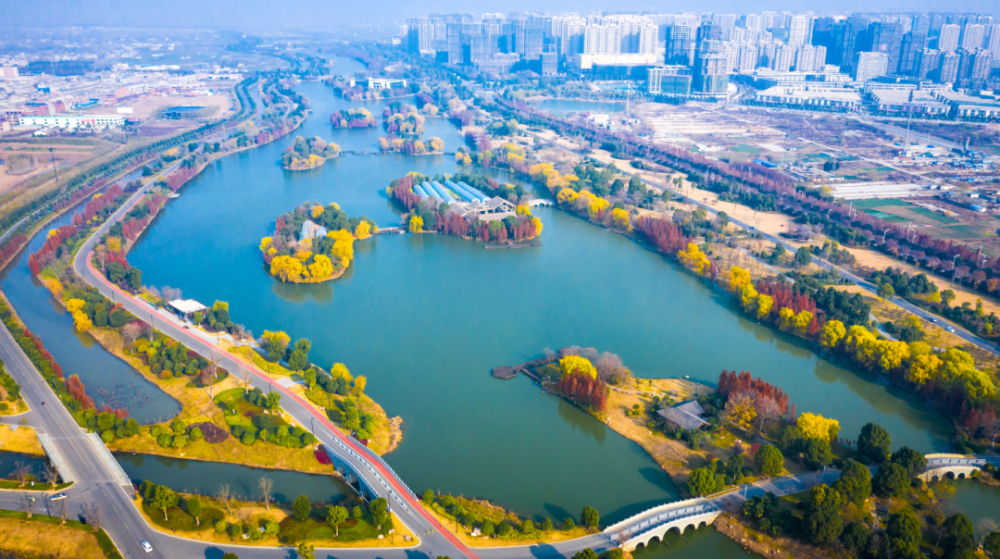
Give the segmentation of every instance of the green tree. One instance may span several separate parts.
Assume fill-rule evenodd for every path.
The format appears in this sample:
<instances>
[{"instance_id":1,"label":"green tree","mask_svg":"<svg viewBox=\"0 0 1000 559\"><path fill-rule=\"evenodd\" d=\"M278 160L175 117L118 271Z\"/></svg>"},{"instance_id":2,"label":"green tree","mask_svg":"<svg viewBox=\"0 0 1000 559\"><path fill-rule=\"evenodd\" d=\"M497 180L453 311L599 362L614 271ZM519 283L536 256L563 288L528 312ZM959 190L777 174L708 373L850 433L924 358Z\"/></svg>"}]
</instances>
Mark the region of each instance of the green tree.
<instances>
[{"instance_id":1,"label":"green tree","mask_svg":"<svg viewBox=\"0 0 1000 559\"><path fill-rule=\"evenodd\" d=\"M687 481L688 490L691 495L700 497L709 494L714 493L717 489L715 472L706 467L702 467L693 469Z\"/></svg>"},{"instance_id":2,"label":"green tree","mask_svg":"<svg viewBox=\"0 0 1000 559\"><path fill-rule=\"evenodd\" d=\"M946 519L942 526L944 531L945 537L942 544L945 551L945 559L962 559L971 558L975 549L974 534L974 530L971 521L963 514L959 513L951 516Z\"/></svg>"},{"instance_id":3,"label":"green tree","mask_svg":"<svg viewBox=\"0 0 1000 559\"><path fill-rule=\"evenodd\" d=\"M798 248L795 254L794 259L795 264L799 267L805 266L811 263L812 259L812 252L808 247L804 246L799 248Z\"/></svg>"},{"instance_id":4,"label":"green tree","mask_svg":"<svg viewBox=\"0 0 1000 559\"><path fill-rule=\"evenodd\" d=\"M196 521L196 526L200 526L200 517L202 513L202 509L200 501L197 496L192 496L187 498L185 502L188 512Z\"/></svg>"},{"instance_id":5,"label":"green tree","mask_svg":"<svg viewBox=\"0 0 1000 559\"><path fill-rule=\"evenodd\" d=\"M996 558L1000 558L1000 532L991 532L986 537L983 543L983 550L991 557Z\"/></svg>"},{"instance_id":6,"label":"green tree","mask_svg":"<svg viewBox=\"0 0 1000 559\"><path fill-rule=\"evenodd\" d=\"M487 520L482 523L480 530L482 534L488 537L492 537L495 531L495 527L492 521Z\"/></svg>"},{"instance_id":7,"label":"green tree","mask_svg":"<svg viewBox=\"0 0 1000 559\"><path fill-rule=\"evenodd\" d=\"M810 466L817 469L823 466L829 465L832 461L833 457L830 445L825 439L811 438L807 440L803 453L803 456Z\"/></svg>"},{"instance_id":8,"label":"green tree","mask_svg":"<svg viewBox=\"0 0 1000 559\"><path fill-rule=\"evenodd\" d=\"M605 555L605 559L624 559L624 554L623 549L615 548L608 551Z\"/></svg>"},{"instance_id":9,"label":"green tree","mask_svg":"<svg viewBox=\"0 0 1000 559\"><path fill-rule=\"evenodd\" d=\"M389 518L388 503L385 498L378 498L370 502L369 508L373 516L373 521L380 531L381 530L381 526L387 522Z\"/></svg>"},{"instance_id":10,"label":"green tree","mask_svg":"<svg viewBox=\"0 0 1000 559\"><path fill-rule=\"evenodd\" d=\"M588 548L574 554L572 559L598 559L598 554L593 550Z\"/></svg>"},{"instance_id":11,"label":"green tree","mask_svg":"<svg viewBox=\"0 0 1000 559\"><path fill-rule=\"evenodd\" d=\"M950 303L956 299L956 295L951 289L946 289L941 292L940 295L941 300L947 307Z\"/></svg>"},{"instance_id":12,"label":"green tree","mask_svg":"<svg viewBox=\"0 0 1000 559\"><path fill-rule=\"evenodd\" d=\"M311 503L308 497L304 495L299 495L293 502L293 515L296 520L303 521L307 519L310 515L312 507Z\"/></svg>"},{"instance_id":13,"label":"green tree","mask_svg":"<svg viewBox=\"0 0 1000 559\"><path fill-rule=\"evenodd\" d=\"M300 542L296 550L299 559L315 559L315 547L304 542Z\"/></svg>"},{"instance_id":14,"label":"green tree","mask_svg":"<svg viewBox=\"0 0 1000 559\"><path fill-rule=\"evenodd\" d=\"M177 505L179 497L173 490L165 486L156 485L152 492L152 498L150 504L154 507L163 511L165 520L168 520L167 509Z\"/></svg>"},{"instance_id":15,"label":"green tree","mask_svg":"<svg viewBox=\"0 0 1000 559\"><path fill-rule=\"evenodd\" d=\"M562 522L562 529L566 531L574 530L575 526L575 522L573 518L568 516L568 517L564 518Z\"/></svg>"},{"instance_id":16,"label":"green tree","mask_svg":"<svg viewBox=\"0 0 1000 559\"><path fill-rule=\"evenodd\" d=\"M289 367L293 370L301 371L309 368L308 353L311 348L311 342L307 339L304 338L296 341L289 359Z\"/></svg>"},{"instance_id":17,"label":"green tree","mask_svg":"<svg viewBox=\"0 0 1000 559\"><path fill-rule=\"evenodd\" d=\"M425 503L429 504L433 503L435 496L434 491L430 489L426 489L423 494L422 499Z\"/></svg>"},{"instance_id":18,"label":"green tree","mask_svg":"<svg viewBox=\"0 0 1000 559\"><path fill-rule=\"evenodd\" d=\"M903 495L909 485L909 478L906 470L903 466L889 462L879 466L872 480L872 484L874 493L880 496L892 498Z\"/></svg>"},{"instance_id":19,"label":"green tree","mask_svg":"<svg viewBox=\"0 0 1000 559\"><path fill-rule=\"evenodd\" d=\"M907 477L912 478L920 474L926 469L927 461L924 454L905 446L892 453L890 460L893 463L898 464L906 469L907 473Z\"/></svg>"},{"instance_id":20,"label":"green tree","mask_svg":"<svg viewBox=\"0 0 1000 559\"><path fill-rule=\"evenodd\" d=\"M581 516L581 523L589 529L593 530L597 528L599 524L600 518L598 511L594 508L590 506L584 506Z\"/></svg>"},{"instance_id":21,"label":"green tree","mask_svg":"<svg viewBox=\"0 0 1000 559\"><path fill-rule=\"evenodd\" d=\"M887 525L886 531L890 538L908 540L918 544L922 539L921 524L915 515L911 512L905 510L890 515Z\"/></svg>"},{"instance_id":22,"label":"green tree","mask_svg":"<svg viewBox=\"0 0 1000 559\"><path fill-rule=\"evenodd\" d=\"M529 519L527 519L522 522L521 528L521 532L526 535L534 534L535 528L534 523Z\"/></svg>"},{"instance_id":23,"label":"green tree","mask_svg":"<svg viewBox=\"0 0 1000 559\"><path fill-rule=\"evenodd\" d=\"M348 520L349 516L348 510L342 506L332 506L327 509L326 521L330 526L335 528L336 537L339 537L339 524Z\"/></svg>"},{"instance_id":24,"label":"green tree","mask_svg":"<svg viewBox=\"0 0 1000 559\"><path fill-rule=\"evenodd\" d=\"M861 507L871 493L871 474L868 468L856 461L851 459L847 459L844 465L840 478L834 483L833 488L843 494L847 501L853 502L856 506Z\"/></svg>"},{"instance_id":25,"label":"green tree","mask_svg":"<svg viewBox=\"0 0 1000 559\"><path fill-rule=\"evenodd\" d=\"M761 473L767 476L776 476L782 474L784 457L780 451L774 446L768 444L760 447L754 456L754 461Z\"/></svg>"},{"instance_id":26,"label":"green tree","mask_svg":"<svg viewBox=\"0 0 1000 559\"><path fill-rule=\"evenodd\" d=\"M877 296L883 300L890 299L895 296L895 291L891 283L886 282L879 285L877 292Z\"/></svg>"},{"instance_id":27,"label":"green tree","mask_svg":"<svg viewBox=\"0 0 1000 559\"><path fill-rule=\"evenodd\" d=\"M891 449L891 438L887 430L876 424L872 423L868 423L862 427L857 443L858 450L861 455L867 457L873 462L879 464L886 461L889 457Z\"/></svg>"},{"instance_id":28,"label":"green tree","mask_svg":"<svg viewBox=\"0 0 1000 559\"><path fill-rule=\"evenodd\" d=\"M803 532L807 539L815 545L826 545L839 537L843 530L843 520L841 514L842 497L840 493L824 484L811 489L806 500L806 509L802 523Z\"/></svg>"},{"instance_id":29,"label":"green tree","mask_svg":"<svg viewBox=\"0 0 1000 559\"><path fill-rule=\"evenodd\" d=\"M551 519L547 518L545 518L542 522L540 528L541 526L541 530L546 531L552 531L553 529L553 524Z\"/></svg>"},{"instance_id":30,"label":"green tree","mask_svg":"<svg viewBox=\"0 0 1000 559\"><path fill-rule=\"evenodd\" d=\"M239 559L237 554L230 552L226 553L222 556L222 559Z\"/></svg>"},{"instance_id":31,"label":"green tree","mask_svg":"<svg viewBox=\"0 0 1000 559\"><path fill-rule=\"evenodd\" d=\"M866 525L861 522L856 521L846 526L841 536L841 540L846 548L850 551L854 552L855 556L861 556L863 551L867 549L871 535L871 531Z\"/></svg>"}]
</instances>

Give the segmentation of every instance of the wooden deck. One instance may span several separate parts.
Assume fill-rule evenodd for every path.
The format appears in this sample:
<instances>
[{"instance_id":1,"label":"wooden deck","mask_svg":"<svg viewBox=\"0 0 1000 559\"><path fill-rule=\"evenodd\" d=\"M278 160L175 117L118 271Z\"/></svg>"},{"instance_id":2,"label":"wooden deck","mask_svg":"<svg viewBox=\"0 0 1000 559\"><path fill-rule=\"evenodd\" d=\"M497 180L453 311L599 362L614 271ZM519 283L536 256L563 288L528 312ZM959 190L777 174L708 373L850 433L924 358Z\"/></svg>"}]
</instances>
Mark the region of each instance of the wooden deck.
<instances>
[{"instance_id":1,"label":"wooden deck","mask_svg":"<svg viewBox=\"0 0 1000 559\"><path fill-rule=\"evenodd\" d=\"M555 362L565 356L567 348L561 348L558 352L541 358L510 367L503 366L493 369L492 373L495 378L504 379L504 380L514 378L518 373L522 373L540 383L541 377L533 370L539 367Z\"/></svg>"}]
</instances>

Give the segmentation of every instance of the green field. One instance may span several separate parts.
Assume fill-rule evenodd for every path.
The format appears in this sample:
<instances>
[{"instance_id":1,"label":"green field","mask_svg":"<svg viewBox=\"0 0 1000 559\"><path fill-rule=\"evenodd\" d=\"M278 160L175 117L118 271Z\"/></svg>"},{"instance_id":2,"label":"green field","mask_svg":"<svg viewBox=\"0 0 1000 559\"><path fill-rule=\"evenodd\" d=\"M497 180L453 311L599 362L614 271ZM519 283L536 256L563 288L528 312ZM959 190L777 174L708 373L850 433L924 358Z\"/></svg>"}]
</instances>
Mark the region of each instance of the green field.
<instances>
[{"instance_id":1,"label":"green field","mask_svg":"<svg viewBox=\"0 0 1000 559\"><path fill-rule=\"evenodd\" d=\"M759 153L763 150L754 146L749 145L745 144L741 144L731 149L736 152L753 153Z\"/></svg>"},{"instance_id":2,"label":"green field","mask_svg":"<svg viewBox=\"0 0 1000 559\"><path fill-rule=\"evenodd\" d=\"M919 207L908 208L908 210L920 215L947 225L959 223L959 221L953 218L937 213L925 208Z\"/></svg>"},{"instance_id":3,"label":"green field","mask_svg":"<svg viewBox=\"0 0 1000 559\"><path fill-rule=\"evenodd\" d=\"M902 200L894 199L870 199L868 200L854 200L847 203L849 204L853 203L853 207L864 208L871 208L895 206L910 206L910 203Z\"/></svg>"},{"instance_id":4,"label":"green field","mask_svg":"<svg viewBox=\"0 0 1000 559\"><path fill-rule=\"evenodd\" d=\"M951 236L957 239L973 239L982 238L985 234L984 230L978 225L955 225L944 228L947 231L951 231L952 235Z\"/></svg>"},{"instance_id":5,"label":"green field","mask_svg":"<svg viewBox=\"0 0 1000 559\"><path fill-rule=\"evenodd\" d=\"M897 223L909 221L901 217L881 212L877 210L869 209L864 209L865 213L892 223Z\"/></svg>"}]
</instances>

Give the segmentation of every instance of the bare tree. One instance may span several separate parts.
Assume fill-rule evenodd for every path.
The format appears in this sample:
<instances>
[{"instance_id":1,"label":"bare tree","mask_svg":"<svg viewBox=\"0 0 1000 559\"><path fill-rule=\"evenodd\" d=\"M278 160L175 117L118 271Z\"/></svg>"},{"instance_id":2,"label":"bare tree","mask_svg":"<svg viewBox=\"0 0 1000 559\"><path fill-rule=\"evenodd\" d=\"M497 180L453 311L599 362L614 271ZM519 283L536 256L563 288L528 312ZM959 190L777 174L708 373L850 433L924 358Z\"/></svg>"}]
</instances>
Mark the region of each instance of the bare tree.
<instances>
[{"instance_id":1,"label":"bare tree","mask_svg":"<svg viewBox=\"0 0 1000 559\"><path fill-rule=\"evenodd\" d=\"M253 377L253 373L251 372L249 368L238 365L238 369L240 377L244 384L246 393L249 393L249 385Z\"/></svg>"},{"instance_id":2,"label":"bare tree","mask_svg":"<svg viewBox=\"0 0 1000 559\"><path fill-rule=\"evenodd\" d=\"M220 358L212 351L210 364L203 370L200 376L200 382L205 388L210 398L213 398L214 384L218 375L218 363Z\"/></svg>"},{"instance_id":3,"label":"bare tree","mask_svg":"<svg viewBox=\"0 0 1000 559\"><path fill-rule=\"evenodd\" d=\"M758 395L755 404L756 417L755 420L758 425L758 433L762 435L767 425L776 421L781 417L781 407L774 399L766 396Z\"/></svg>"},{"instance_id":4,"label":"bare tree","mask_svg":"<svg viewBox=\"0 0 1000 559\"><path fill-rule=\"evenodd\" d=\"M123 336L124 347L127 348L137 340L138 338L142 336L144 323L140 322L130 322L123 327L121 331Z\"/></svg>"},{"instance_id":5,"label":"bare tree","mask_svg":"<svg viewBox=\"0 0 1000 559\"><path fill-rule=\"evenodd\" d=\"M52 464L48 464L43 471L43 476L47 483L49 483L54 490L59 478L58 471Z\"/></svg>"},{"instance_id":6,"label":"bare tree","mask_svg":"<svg viewBox=\"0 0 1000 559\"><path fill-rule=\"evenodd\" d=\"M227 510L228 514L232 515L232 497L229 485L220 485L215 495L216 498L224 505Z\"/></svg>"},{"instance_id":7,"label":"bare tree","mask_svg":"<svg viewBox=\"0 0 1000 559\"><path fill-rule=\"evenodd\" d=\"M65 498L55 502L55 514L60 520L60 525L65 525L68 518L68 510Z\"/></svg>"},{"instance_id":8,"label":"bare tree","mask_svg":"<svg viewBox=\"0 0 1000 559\"><path fill-rule=\"evenodd\" d=\"M977 536L976 542L981 547L985 539L990 533L998 531L999 527L994 519L989 517L984 517L977 521L975 528Z\"/></svg>"},{"instance_id":9,"label":"bare tree","mask_svg":"<svg viewBox=\"0 0 1000 559\"><path fill-rule=\"evenodd\" d=\"M265 477L261 477L258 481L258 485L261 491L264 502L267 510L270 510L269 504L270 502L273 485L273 480L269 478Z\"/></svg>"},{"instance_id":10,"label":"bare tree","mask_svg":"<svg viewBox=\"0 0 1000 559\"><path fill-rule=\"evenodd\" d=\"M994 417L985 421L981 425L984 433L991 438L991 447L995 447L995 443L998 436L1000 436L1000 417Z\"/></svg>"},{"instance_id":11,"label":"bare tree","mask_svg":"<svg viewBox=\"0 0 1000 559\"><path fill-rule=\"evenodd\" d=\"M83 517L86 523L92 527L94 532L99 532L102 525L102 509L95 503L88 503L83 505L82 512Z\"/></svg>"},{"instance_id":12,"label":"bare tree","mask_svg":"<svg viewBox=\"0 0 1000 559\"><path fill-rule=\"evenodd\" d=\"M19 500L19 508L26 514L27 518L31 518L33 514L33 500L26 494L22 494Z\"/></svg>"},{"instance_id":13,"label":"bare tree","mask_svg":"<svg viewBox=\"0 0 1000 559\"><path fill-rule=\"evenodd\" d=\"M32 468L28 465L22 462L16 462L13 477L19 482L19 486L23 488L32 472Z\"/></svg>"}]
</instances>

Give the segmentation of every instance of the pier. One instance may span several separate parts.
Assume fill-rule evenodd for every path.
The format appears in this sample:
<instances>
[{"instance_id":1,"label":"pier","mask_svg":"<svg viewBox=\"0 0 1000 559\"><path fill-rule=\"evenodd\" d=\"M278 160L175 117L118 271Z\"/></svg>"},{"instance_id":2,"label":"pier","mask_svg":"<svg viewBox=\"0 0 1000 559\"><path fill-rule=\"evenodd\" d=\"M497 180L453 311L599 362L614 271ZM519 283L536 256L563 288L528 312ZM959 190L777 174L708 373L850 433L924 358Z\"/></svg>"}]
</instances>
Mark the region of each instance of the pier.
<instances>
[{"instance_id":1,"label":"pier","mask_svg":"<svg viewBox=\"0 0 1000 559\"><path fill-rule=\"evenodd\" d=\"M567 355L567 348L561 348L559 351L541 358L510 367L506 366L498 367L492 370L493 377L504 380L514 378L518 373L522 373L540 383L541 377L532 370L559 360Z\"/></svg>"}]
</instances>

